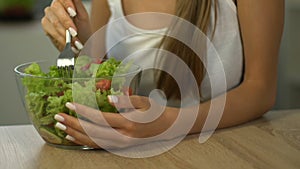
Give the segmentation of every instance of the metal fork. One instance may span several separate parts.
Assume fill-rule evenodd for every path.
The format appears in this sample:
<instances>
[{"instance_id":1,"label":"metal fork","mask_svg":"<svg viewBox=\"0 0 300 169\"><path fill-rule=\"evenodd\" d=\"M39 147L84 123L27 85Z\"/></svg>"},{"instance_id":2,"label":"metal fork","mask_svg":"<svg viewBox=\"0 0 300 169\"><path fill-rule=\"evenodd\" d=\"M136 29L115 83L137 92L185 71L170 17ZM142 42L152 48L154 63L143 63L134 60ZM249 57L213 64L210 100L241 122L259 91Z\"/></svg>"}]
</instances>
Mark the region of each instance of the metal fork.
<instances>
[{"instance_id":1,"label":"metal fork","mask_svg":"<svg viewBox=\"0 0 300 169\"><path fill-rule=\"evenodd\" d=\"M69 31L67 29L66 31L66 44L64 49L60 54L58 57L57 62L57 66L59 71L63 77L72 77L73 71L74 70L75 54L72 50L71 45L71 35Z\"/></svg>"}]
</instances>

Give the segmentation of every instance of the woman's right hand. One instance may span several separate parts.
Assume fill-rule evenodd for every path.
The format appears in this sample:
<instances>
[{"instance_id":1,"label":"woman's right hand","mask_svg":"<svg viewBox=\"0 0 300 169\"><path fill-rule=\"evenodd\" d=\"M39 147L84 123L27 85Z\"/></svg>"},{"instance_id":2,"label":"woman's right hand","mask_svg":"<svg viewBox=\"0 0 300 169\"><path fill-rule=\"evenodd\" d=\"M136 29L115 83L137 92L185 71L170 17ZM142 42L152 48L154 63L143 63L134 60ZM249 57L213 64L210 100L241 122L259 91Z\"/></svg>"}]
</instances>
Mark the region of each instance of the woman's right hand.
<instances>
[{"instance_id":1,"label":"woman's right hand","mask_svg":"<svg viewBox=\"0 0 300 169\"><path fill-rule=\"evenodd\" d=\"M81 50L84 44L88 39L91 35L91 27L90 23L89 16L81 0L53 0L50 6L44 9L45 15L41 21L44 31L49 38L59 51L63 51L65 44L65 30L69 30L73 37L73 50L77 50L77 52Z\"/></svg>"}]
</instances>

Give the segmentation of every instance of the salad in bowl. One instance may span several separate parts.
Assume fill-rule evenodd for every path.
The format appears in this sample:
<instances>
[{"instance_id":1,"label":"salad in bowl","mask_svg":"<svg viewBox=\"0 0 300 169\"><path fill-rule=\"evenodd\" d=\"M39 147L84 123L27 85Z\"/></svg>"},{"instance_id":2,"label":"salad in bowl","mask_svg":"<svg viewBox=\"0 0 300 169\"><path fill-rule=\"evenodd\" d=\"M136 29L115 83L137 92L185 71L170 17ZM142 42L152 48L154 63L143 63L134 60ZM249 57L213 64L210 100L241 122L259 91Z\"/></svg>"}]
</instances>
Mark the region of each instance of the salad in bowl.
<instances>
[{"instance_id":1,"label":"salad in bowl","mask_svg":"<svg viewBox=\"0 0 300 169\"><path fill-rule=\"evenodd\" d=\"M119 113L117 109L108 102L107 95L129 95L136 94L140 79L141 68L138 66L129 62L124 64L113 58L108 59L103 61L99 59L93 59L87 56L81 56L77 58L74 69L70 72L65 72L59 69L52 62L48 61L34 62L22 64L15 68L15 73L20 94L27 113L32 123L39 134L48 144L63 148L74 149L89 149L89 147L77 145L65 139L66 133L54 127L57 121L53 117L58 113L65 113L75 117L79 118L76 112L72 111L65 107L66 102L74 102L88 106L89 106L104 112ZM70 75L72 76L66 76L66 74Z\"/></svg>"}]
</instances>

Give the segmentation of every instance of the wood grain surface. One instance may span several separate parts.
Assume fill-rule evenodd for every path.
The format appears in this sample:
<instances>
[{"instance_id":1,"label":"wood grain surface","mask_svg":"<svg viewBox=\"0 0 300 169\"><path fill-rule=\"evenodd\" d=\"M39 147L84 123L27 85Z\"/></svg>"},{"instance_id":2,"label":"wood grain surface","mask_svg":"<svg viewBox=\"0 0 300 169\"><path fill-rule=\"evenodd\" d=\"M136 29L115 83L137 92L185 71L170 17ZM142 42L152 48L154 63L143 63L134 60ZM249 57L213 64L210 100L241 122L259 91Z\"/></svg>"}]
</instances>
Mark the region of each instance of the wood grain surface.
<instances>
[{"instance_id":1,"label":"wood grain surface","mask_svg":"<svg viewBox=\"0 0 300 169\"><path fill-rule=\"evenodd\" d=\"M47 145L39 136L32 125L16 126L4 126L0 127L0 169L75 169L80 169L84 168L89 169L120 169L124 168L135 169L154 169L158 168L171 169L195 169L199 168L204 169L266 169L300 169L300 110L286 110L284 111L272 111L268 113L263 117L255 121L242 125L217 131L207 142L200 144L197 135L191 135L186 138L174 148L160 155L148 158L140 158L136 159L121 157L103 150L91 150L87 151L77 150L67 150L54 147Z\"/></svg>"}]
</instances>

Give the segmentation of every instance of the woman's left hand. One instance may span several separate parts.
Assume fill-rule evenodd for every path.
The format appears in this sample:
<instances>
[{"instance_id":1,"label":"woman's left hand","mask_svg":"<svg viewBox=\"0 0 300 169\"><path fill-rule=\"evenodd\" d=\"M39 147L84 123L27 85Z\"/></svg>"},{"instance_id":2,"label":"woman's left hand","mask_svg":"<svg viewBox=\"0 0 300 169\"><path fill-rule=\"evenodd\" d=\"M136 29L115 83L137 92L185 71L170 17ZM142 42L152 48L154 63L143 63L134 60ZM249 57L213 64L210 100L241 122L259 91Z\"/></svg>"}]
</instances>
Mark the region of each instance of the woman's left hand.
<instances>
[{"instance_id":1,"label":"woman's left hand","mask_svg":"<svg viewBox=\"0 0 300 169\"><path fill-rule=\"evenodd\" d=\"M109 96L109 101L120 110L127 110L126 112L118 113L103 112L86 106L75 103L67 103L66 106L70 109L76 111L77 114L89 120L84 120L62 113L57 114L55 118L58 122L55 126L64 131L69 135L65 138L75 143L95 148L123 148L138 144L144 144L146 139L138 139L141 138L147 138L161 134L169 128L177 118L178 112L176 108L172 108L159 105L153 100L147 97L137 96ZM163 138L166 139L173 139L171 138ZM177 137L173 135L172 137Z\"/></svg>"}]
</instances>

